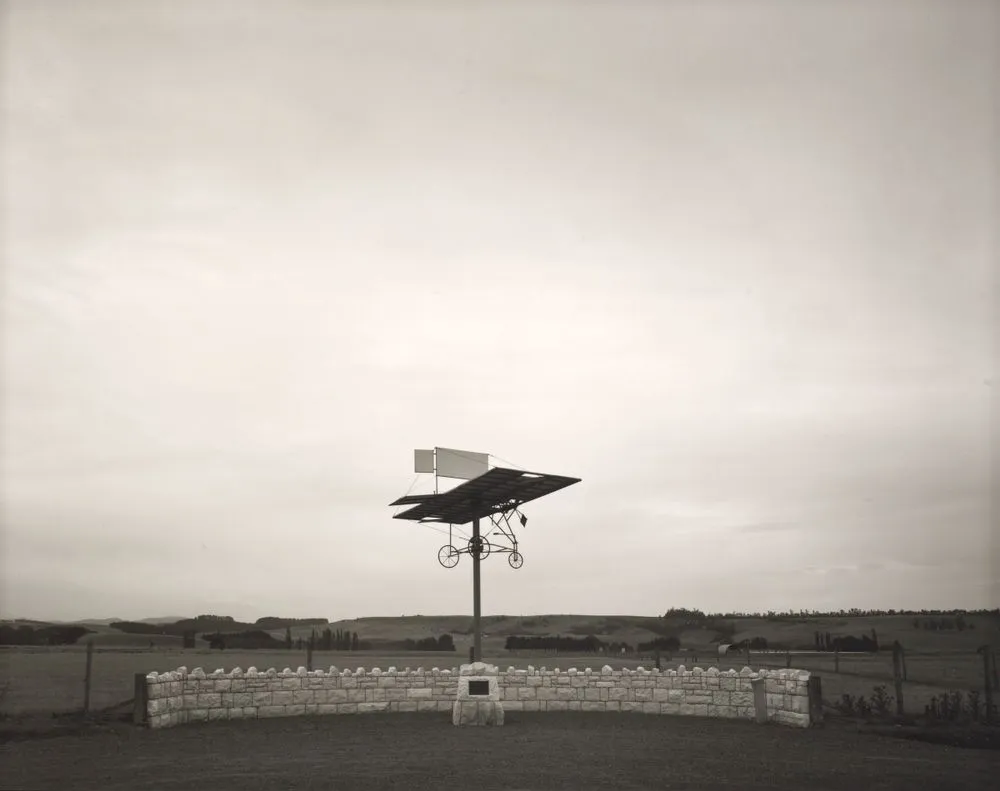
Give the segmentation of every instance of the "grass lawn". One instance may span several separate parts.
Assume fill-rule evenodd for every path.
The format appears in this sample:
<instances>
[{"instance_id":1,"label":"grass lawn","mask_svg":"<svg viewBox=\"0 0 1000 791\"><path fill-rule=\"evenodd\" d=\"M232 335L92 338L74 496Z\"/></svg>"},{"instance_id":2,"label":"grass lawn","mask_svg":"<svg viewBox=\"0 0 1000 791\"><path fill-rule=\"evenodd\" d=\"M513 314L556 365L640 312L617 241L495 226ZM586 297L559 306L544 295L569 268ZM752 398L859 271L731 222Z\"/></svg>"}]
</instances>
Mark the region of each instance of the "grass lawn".
<instances>
[{"instance_id":1,"label":"grass lawn","mask_svg":"<svg viewBox=\"0 0 1000 791\"><path fill-rule=\"evenodd\" d=\"M364 715L211 723L154 731L112 724L74 734L0 744L0 788L118 790L211 788L215 791L342 788L608 789L778 789L819 791L928 788L961 791L993 788L1000 768L1000 752L939 746L859 733L854 729L832 727L802 730L740 722L662 716L511 712L503 729L454 729L447 714Z\"/></svg>"}]
</instances>

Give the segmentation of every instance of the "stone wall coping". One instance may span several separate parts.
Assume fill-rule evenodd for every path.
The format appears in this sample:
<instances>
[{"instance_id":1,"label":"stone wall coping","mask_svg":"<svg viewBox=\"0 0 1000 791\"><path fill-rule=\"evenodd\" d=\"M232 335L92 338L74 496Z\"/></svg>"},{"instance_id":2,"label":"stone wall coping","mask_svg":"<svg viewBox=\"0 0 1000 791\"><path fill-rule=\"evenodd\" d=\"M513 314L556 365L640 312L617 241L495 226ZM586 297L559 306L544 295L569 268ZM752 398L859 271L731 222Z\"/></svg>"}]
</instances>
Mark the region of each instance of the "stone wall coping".
<instances>
[{"instance_id":1,"label":"stone wall coping","mask_svg":"<svg viewBox=\"0 0 1000 791\"><path fill-rule=\"evenodd\" d=\"M353 672L348 669L340 670L334 665L327 670L319 669L311 671L301 666L294 671L286 667L280 672L273 667L262 671L253 666L245 670L237 667L228 672L220 667L208 674L199 666L190 671L184 666L162 673L154 671L147 674L146 679L152 682L168 682L189 679L201 680L216 679L260 678L333 677L427 676L448 678L459 675L542 676L553 677L557 676L596 675L613 678L662 675L669 677L681 676L686 677L713 676L729 678L772 679L791 681L807 681L810 676L809 671L794 669L752 669L746 666L739 671L733 670L720 671L717 667L687 669L682 665L675 669L662 670L642 668L614 670L607 665L597 672L588 667L581 671L576 668L548 670L544 667L537 669L530 665L527 670L510 667L505 671L499 671L496 666L474 663L460 668L442 669L435 667L425 671L422 667L412 670L408 667L401 671L392 666L383 672L378 666L367 670L360 666ZM482 673L476 665L483 665Z\"/></svg>"}]
</instances>

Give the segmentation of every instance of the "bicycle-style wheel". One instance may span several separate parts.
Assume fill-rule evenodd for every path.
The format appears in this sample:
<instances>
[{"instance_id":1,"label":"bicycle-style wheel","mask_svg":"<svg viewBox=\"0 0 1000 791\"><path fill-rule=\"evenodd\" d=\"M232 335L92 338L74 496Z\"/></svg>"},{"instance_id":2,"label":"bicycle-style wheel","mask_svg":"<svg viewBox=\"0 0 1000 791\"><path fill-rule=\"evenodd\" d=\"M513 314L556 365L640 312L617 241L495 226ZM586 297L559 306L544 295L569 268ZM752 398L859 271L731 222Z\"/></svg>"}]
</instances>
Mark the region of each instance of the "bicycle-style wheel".
<instances>
[{"instance_id":1,"label":"bicycle-style wheel","mask_svg":"<svg viewBox=\"0 0 1000 791\"><path fill-rule=\"evenodd\" d=\"M514 569L518 569L524 564L523 555L516 550L510 552L508 559L509 565Z\"/></svg>"},{"instance_id":2,"label":"bicycle-style wheel","mask_svg":"<svg viewBox=\"0 0 1000 791\"><path fill-rule=\"evenodd\" d=\"M441 565L447 568L453 568L458 564L461 552L455 547L449 544L442 547L439 551L438 558Z\"/></svg>"}]
</instances>

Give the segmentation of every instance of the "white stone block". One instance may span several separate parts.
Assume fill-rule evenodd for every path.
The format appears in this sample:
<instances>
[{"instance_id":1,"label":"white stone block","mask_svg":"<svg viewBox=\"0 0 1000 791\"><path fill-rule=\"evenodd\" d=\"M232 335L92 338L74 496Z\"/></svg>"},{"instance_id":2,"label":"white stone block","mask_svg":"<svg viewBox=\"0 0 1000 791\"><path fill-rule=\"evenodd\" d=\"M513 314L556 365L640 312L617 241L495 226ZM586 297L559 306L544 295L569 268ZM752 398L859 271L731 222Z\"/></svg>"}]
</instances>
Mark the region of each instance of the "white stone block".
<instances>
[{"instance_id":1,"label":"white stone block","mask_svg":"<svg viewBox=\"0 0 1000 791\"><path fill-rule=\"evenodd\" d=\"M502 726L504 722L504 708L498 701L484 701L458 700L453 705L453 726Z\"/></svg>"}]
</instances>

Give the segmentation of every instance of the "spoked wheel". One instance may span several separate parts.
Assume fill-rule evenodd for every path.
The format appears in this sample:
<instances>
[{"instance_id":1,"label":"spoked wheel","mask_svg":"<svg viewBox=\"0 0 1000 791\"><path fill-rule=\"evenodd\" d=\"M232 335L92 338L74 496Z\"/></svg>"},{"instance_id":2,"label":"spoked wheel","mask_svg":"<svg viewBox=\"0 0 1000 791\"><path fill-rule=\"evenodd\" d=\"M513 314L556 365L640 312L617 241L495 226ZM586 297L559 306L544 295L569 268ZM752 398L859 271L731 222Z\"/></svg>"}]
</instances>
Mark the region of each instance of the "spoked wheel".
<instances>
[{"instance_id":1,"label":"spoked wheel","mask_svg":"<svg viewBox=\"0 0 1000 791\"><path fill-rule=\"evenodd\" d=\"M490 553L491 547L488 541L484 538L480 537L479 539L473 538L469 539L468 546L468 551L473 557L477 557L481 560L486 558Z\"/></svg>"},{"instance_id":2,"label":"spoked wheel","mask_svg":"<svg viewBox=\"0 0 1000 791\"><path fill-rule=\"evenodd\" d=\"M458 564L461 552L455 547L449 544L442 547L439 551L438 558L441 565L447 568L453 568Z\"/></svg>"},{"instance_id":3,"label":"spoked wheel","mask_svg":"<svg viewBox=\"0 0 1000 791\"><path fill-rule=\"evenodd\" d=\"M510 566L514 569L518 569L524 564L523 555L516 550L512 550L509 555L508 560Z\"/></svg>"}]
</instances>

